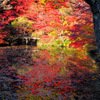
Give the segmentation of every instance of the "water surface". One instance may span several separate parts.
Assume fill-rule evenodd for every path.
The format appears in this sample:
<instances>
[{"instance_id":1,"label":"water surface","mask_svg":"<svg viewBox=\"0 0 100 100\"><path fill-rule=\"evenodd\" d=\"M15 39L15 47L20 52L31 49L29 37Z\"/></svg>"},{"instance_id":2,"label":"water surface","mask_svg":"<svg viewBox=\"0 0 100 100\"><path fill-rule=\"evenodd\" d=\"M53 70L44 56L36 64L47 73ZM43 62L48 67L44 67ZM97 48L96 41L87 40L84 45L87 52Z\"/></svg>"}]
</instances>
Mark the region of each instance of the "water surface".
<instances>
[{"instance_id":1,"label":"water surface","mask_svg":"<svg viewBox=\"0 0 100 100\"><path fill-rule=\"evenodd\" d=\"M87 60L79 59L76 54L74 55L73 56L71 51L67 51L67 49L65 48L54 47L50 49L46 48L47 49L42 48L38 48L33 46L10 46L6 47L0 47L0 100L100 100L100 87L99 72L96 68L96 64L91 60Z\"/></svg>"}]
</instances>

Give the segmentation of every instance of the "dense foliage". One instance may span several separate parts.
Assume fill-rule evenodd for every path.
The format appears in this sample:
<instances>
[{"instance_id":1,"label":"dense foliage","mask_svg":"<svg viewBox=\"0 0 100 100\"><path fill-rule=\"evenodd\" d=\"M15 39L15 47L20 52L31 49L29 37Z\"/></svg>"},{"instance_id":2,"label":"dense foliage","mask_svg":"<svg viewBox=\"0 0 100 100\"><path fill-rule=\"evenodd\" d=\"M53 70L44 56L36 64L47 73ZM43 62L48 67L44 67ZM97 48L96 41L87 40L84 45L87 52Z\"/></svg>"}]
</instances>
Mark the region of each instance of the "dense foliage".
<instances>
[{"instance_id":1,"label":"dense foliage","mask_svg":"<svg viewBox=\"0 0 100 100\"><path fill-rule=\"evenodd\" d=\"M10 10L4 9L1 11L0 16L1 17L0 22L1 22L0 27L0 33L1 43L7 43L12 42L17 38L22 36L26 36L40 38L40 39L37 44L37 45L48 46L57 46L71 48L75 49L79 51L83 51L86 57L88 55L87 50L89 51L90 50L96 48L95 36L94 34L93 25L92 14L89 7L86 3L81 0L55 0L36 0L9 0L9 4L13 7Z\"/></svg>"},{"instance_id":2,"label":"dense foliage","mask_svg":"<svg viewBox=\"0 0 100 100\"><path fill-rule=\"evenodd\" d=\"M68 37L72 40L70 41L74 40L74 44L73 42L69 45L75 47L79 47L85 45L87 42L92 41L94 41L90 39L94 38L93 26L92 19L92 15L90 11L89 12L89 7L86 3L81 0L55 0L39 0L35 1L31 0L12 0L8 3L14 7L10 10L3 10L0 14L1 19L0 20L1 24L0 29L1 29L0 34L2 39L3 38L9 35L13 35L13 36L17 34L28 34L29 36L42 37L43 34L46 33L47 37L50 38L47 36L52 36L60 41L64 41ZM43 40L45 41L44 37ZM45 37L46 39L46 36Z\"/></svg>"},{"instance_id":3,"label":"dense foliage","mask_svg":"<svg viewBox=\"0 0 100 100\"><path fill-rule=\"evenodd\" d=\"M24 36L40 38L37 44L38 51L37 49L36 52L33 46L30 51L30 48L25 47L21 46L19 50L17 47L4 49L5 48L0 48L1 69L2 72L6 70L2 67L7 67L6 74L11 77L12 73L7 70L17 70L18 72L17 78L23 80L22 85L18 84L13 86L19 88L17 91L19 99L30 99L48 100L53 98L57 99L61 97L65 99L70 98L74 99L73 96L79 97L87 99L93 95L93 90L89 87L90 83L93 88L95 79L96 81L99 76L92 76L98 71L98 67L95 61L89 55L88 51L96 48L95 36L94 33L92 15L89 5L81 0L6 0L8 2L3 6L1 1L0 10L0 44L8 44L13 41L20 37ZM98 93L95 88L96 93L95 94L97 97ZM10 54L9 51L13 51ZM96 85L99 83L95 83ZM1 0L4 1L5 3L5 0ZM5 87L5 82L4 85Z\"/></svg>"}]
</instances>

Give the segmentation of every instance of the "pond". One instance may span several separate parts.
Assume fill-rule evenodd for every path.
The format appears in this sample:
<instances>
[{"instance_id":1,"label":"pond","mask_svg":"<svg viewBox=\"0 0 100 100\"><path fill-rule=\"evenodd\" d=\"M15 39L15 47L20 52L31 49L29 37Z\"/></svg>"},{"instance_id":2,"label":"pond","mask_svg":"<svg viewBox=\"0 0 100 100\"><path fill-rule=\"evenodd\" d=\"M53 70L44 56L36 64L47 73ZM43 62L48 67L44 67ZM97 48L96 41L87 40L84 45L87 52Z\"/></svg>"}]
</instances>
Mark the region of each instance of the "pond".
<instances>
[{"instance_id":1,"label":"pond","mask_svg":"<svg viewBox=\"0 0 100 100\"><path fill-rule=\"evenodd\" d=\"M100 80L99 76L100 76L97 65L96 64L93 60L89 59L80 59L76 53L72 55L72 51L69 51L65 48L56 47L50 48L40 48L32 46L25 46L21 45L23 46L16 46L0 47L0 100L100 100Z\"/></svg>"}]
</instances>

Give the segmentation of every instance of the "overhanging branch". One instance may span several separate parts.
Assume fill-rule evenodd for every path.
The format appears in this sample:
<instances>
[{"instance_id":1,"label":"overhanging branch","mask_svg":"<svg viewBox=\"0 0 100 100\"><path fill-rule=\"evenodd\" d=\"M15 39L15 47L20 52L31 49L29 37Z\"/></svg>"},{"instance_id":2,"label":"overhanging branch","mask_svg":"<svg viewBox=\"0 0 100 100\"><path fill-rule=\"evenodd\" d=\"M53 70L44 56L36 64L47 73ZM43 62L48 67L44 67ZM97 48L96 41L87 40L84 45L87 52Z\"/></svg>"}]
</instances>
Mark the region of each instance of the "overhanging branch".
<instances>
[{"instance_id":1,"label":"overhanging branch","mask_svg":"<svg viewBox=\"0 0 100 100\"><path fill-rule=\"evenodd\" d=\"M9 4L10 3L8 2L12 0L3 0L0 2L0 11L7 10L9 10L13 8L13 6Z\"/></svg>"}]
</instances>

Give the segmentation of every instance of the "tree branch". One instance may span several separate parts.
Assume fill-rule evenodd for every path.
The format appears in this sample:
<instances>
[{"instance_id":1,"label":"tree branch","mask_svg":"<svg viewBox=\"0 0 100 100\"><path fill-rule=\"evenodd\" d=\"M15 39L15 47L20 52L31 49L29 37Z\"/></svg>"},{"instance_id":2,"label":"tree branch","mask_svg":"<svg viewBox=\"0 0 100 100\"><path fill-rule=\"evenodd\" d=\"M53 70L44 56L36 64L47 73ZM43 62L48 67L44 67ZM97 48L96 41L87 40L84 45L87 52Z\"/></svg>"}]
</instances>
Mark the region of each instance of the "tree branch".
<instances>
[{"instance_id":1,"label":"tree branch","mask_svg":"<svg viewBox=\"0 0 100 100\"><path fill-rule=\"evenodd\" d=\"M0 3L0 11L7 10L9 10L13 8L13 6L9 4L8 6L9 1L12 1L10 0L2 0Z\"/></svg>"}]
</instances>

